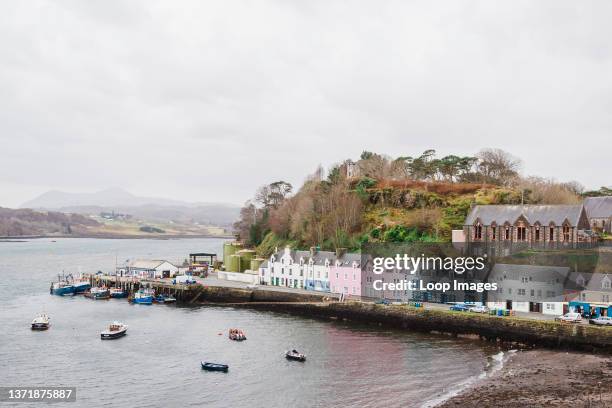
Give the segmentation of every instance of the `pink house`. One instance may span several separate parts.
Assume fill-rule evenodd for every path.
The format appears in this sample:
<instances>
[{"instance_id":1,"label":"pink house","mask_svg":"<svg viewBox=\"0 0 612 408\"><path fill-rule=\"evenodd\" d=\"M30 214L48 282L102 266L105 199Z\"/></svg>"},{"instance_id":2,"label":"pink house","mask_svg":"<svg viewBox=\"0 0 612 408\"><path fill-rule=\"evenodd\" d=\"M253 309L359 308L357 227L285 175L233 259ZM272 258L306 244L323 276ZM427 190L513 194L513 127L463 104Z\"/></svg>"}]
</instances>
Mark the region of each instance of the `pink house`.
<instances>
[{"instance_id":1,"label":"pink house","mask_svg":"<svg viewBox=\"0 0 612 408\"><path fill-rule=\"evenodd\" d=\"M361 275L362 275L360 266L361 260L360 254L344 254L336 259L330 271L329 279L330 289L332 293L344 294L346 296L351 296L358 297L362 296Z\"/></svg>"}]
</instances>

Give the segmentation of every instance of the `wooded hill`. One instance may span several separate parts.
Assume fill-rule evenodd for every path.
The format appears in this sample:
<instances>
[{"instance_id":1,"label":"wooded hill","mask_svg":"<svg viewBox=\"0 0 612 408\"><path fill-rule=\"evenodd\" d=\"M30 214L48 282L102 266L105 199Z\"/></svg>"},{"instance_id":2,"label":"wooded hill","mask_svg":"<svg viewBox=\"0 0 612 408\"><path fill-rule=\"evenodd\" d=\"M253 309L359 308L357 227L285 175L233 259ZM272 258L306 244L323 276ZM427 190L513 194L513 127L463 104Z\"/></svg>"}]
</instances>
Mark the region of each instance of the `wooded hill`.
<instances>
[{"instance_id":1,"label":"wooded hill","mask_svg":"<svg viewBox=\"0 0 612 408\"><path fill-rule=\"evenodd\" d=\"M59 212L48 211L36 211L29 209L10 209L0 207L0 236L8 236L12 237L23 236L50 235L67 235L78 234L84 231L89 227L94 227L99 225L99 223L86 216L75 214L67 214Z\"/></svg>"},{"instance_id":2,"label":"wooded hill","mask_svg":"<svg viewBox=\"0 0 612 408\"><path fill-rule=\"evenodd\" d=\"M460 228L472 204L568 204L581 202L582 185L575 182L563 183L536 177L521 177L519 173L521 161L498 149L485 149L474 156L464 157L451 155L437 159L435 150L428 150L416 157L404 156L396 158L365 151L356 162L349 160L331 167L326 175L322 168L317 169L294 195L292 185L281 180L259 188L253 200L248 201L242 209L240 219L234 226L240 240L249 246L256 247L260 255L267 256L278 246L290 245L297 248L319 247L328 251L340 247L356 250L365 242L379 242L450 241L452 229Z\"/></svg>"}]
</instances>

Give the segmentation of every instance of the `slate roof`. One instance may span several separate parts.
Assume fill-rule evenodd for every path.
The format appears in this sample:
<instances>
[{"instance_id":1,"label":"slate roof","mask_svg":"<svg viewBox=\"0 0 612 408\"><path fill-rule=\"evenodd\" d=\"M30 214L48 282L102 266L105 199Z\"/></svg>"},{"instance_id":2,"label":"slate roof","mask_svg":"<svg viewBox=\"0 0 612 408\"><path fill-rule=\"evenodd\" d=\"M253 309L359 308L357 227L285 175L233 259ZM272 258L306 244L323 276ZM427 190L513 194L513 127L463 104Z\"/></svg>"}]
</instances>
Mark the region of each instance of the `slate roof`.
<instances>
[{"instance_id":1,"label":"slate roof","mask_svg":"<svg viewBox=\"0 0 612 408\"><path fill-rule=\"evenodd\" d=\"M473 225L478 218L483 225L491 225L494 221L498 226L507 223L514 224L521 215L532 225L538 222L543 225L548 225L551 221L560 226L567 219L572 226L577 226L579 222L583 207L579 204L577 205L477 205L472 208L463 225Z\"/></svg>"},{"instance_id":2,"label":"slate roof","mask_svg":"<svg viewBox=\"0 0 612 408\"><path fill-rule=\"evenodd\" d=\"M129 263L130 268L151 270L155 269L163 263L167 262L171 264L173 263L163 260L134 260Z\"/></svg>"},{"instance_id":3,"label":"slate roof","mask_svg":"<svg viewBox=\"0 0 612 408\"><path fill-rule=\"evenodd\" d=\"M324 265L326 259L330 262L330 266L334 266L337 259L340 261L342 266L347 266L352 265L353 262L361 263L361 253L344 253L341 257L337 258L335 252L329 251L317 251L312 258L315 265ZM300 258L304 258L305 262L309 262L311 255L310 251L302 250L291 250L290 254L294 262L299 262ZM282 249L273 254L278 261L285 253L284 249Z\"/></svg>"},{"instance_id":4,"label":"slate roof","mask_svg":"<svg viewBox=\"0 0 612 408\"><path fill-rule=\"evenodd\" d=\"M501 280L498 278L505 280L520 281L522 277L531 277L532 281L559 284L563 284L570 274L569 267L549 266L524 265L508 264L502 264L498 263L494 265L489 276L489 282L495 282Z\"/></svg>"},{"instance_id":5,"label":"slate roof","mask_svg":"<svg viewBox=\"0 0 612 408\"><path fill-rule=\"evenodd\" d=\"M607 218L612 217L612 196L606 196L602 197L589 197L584 200L584 205L588 218Z\"/></svg>"}]
</instances>

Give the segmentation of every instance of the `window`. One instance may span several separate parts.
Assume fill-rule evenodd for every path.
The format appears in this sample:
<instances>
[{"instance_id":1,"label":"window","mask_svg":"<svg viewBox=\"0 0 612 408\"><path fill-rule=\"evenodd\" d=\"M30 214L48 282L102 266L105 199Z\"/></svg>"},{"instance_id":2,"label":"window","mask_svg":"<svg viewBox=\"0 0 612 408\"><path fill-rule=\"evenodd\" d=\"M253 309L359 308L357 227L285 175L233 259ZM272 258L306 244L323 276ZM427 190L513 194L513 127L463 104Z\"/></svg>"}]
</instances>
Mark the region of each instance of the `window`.
<instances>
[{"instance_id":1,"label":"window","mask_svg":"<svg viewBox=\"0 0 612 408\"><path fill-rule=\"evenodd\" d=\"M480 225L476 225L475 228L474 239L478 240L482 239L482 226Z\"/></svg>"},{"instance_id":2,"label":"window","mask_svg":"<svg viewBox=\"0 0 612 408\"><path fill-rule=\"evenodd\" d=\"M549 241L554 241L554 227L550 227L549 230Z\"/></svg>"},{"instance_id":3,"label":"window","mask_svg":"<svg viewBox=\"0 0 612 408\"><path fill-rule=\"evenodd\" d=\"M520 241L525 241L526 239L526 228L523 226L519 226L517 229L517 240Z\"/></svg>"},{"instance_id":4,"label":"window","mask_svg":"<svg viewBox=\"0 0 612 408\"><path fill-rule=\"evenodd\" d=\"M541 228L537 227L535 229L535 241L539 241L540 239L540 229Z\"/></svg>"},{"instance_id":5,"label":"window","mask_svg":"<svg viewBox=\"0 0 612 408\"><path fill-rule=\"evenodd\" d=\"M526 295L526 289L518 289L518 295L522 295L522 296Z\"/></svg>"},{"instance_id":6,"label":"window","mask_svg":"<svg viewBox=\"0 0 612 408\"><path fill-rule=\"evenodd\" d=\"M563 227L563 240L565 241L569 241L570 239L570 227L566 225L564 226Z\"/></svg>"},{"instance_id":7,"label":"window","mask_svg":"<svg viewBox=\"0 0 612 408\"><path fill-rule=\"evenodd\" d=\"M530 291L530 296L533 297L535 296L535 291L536 290L532 289Z\"/></svg>"},{"instance_id":8,"label":"window","mask_svg":"<svg viewBox=\"0 0 612 408\"><path fill-rule=\"evenodd\" d=\"M611 280L606 277L602 282L602 289L611 289Z\"/></svg>"},{"instance_id":9,"label":"window","mask_svg":"<svg viewBox=\"0 0 612 408\"><path fill-rule=\"evenodd\" d=\"M496 238L496 228L494 225L492 228L492 240L495 240Z\"/></svg>"},{"instance_id":10,"label":"window","mask_svg":"<svg viewBox=\"0 0 612 408\"><path fill-rule=\"evenodd\" d=\"M510 229L511 228L507 227L505 229L505 239L508 240L510 239Z\"/></svg>"}]
</instances>

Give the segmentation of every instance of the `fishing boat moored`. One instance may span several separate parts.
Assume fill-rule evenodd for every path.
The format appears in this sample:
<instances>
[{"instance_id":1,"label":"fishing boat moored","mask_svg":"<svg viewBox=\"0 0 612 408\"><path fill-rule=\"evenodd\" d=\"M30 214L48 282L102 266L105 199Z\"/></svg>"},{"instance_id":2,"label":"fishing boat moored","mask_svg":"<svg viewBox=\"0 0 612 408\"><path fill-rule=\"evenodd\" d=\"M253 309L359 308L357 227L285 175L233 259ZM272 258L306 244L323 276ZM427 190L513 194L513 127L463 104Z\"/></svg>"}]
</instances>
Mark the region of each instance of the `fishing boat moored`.
<instances>
[{"instance_id":1,"label":"fishing boat moored","mask_svg":"<svg viewBox=\"0 0 612 408\"><path fill-rule=\"evenodd\" d=\"M50 293L54 295L63 296L71 296L75 294L75 290L74 286L64 281L57 281L59 282L54 282L51 284Z\"/></svg>"},{"instance_id":2,"label":"fishing boat moored","mask_svg":"<svg viewBox=\"0 0 612 408\"><path fill-rule=\"evenodd\" d=\"M115 339L126 335L126 333L128 326L122 323L118 322L112 322L107 330L101 332L101 339L104 340L111 339Z\"/></svg>"},{"instance_id":3,"label":"fishing boat moored","mask_svg":"<svg viewBox=\"0 0 612 408\"><path fill-rule=\"evenodd\" d=\"M154 292L148 289L140 289L139 291L135 293L132 302L136 304L140 304L151 305L153 302L153 298Z\"/></svg>"},{"instance_id":4,"label":"fishing boat moored","mask_svg":"<svg viewBox=\"0 0 612 408\"><path fill-rule=\"evenodd\" d=\"M207 362L201 362L202 369L208 371L213 371L228 372L229 366L224 364L213 363Z\"/></svg>"},{"instance_id":5,"label":"fishing boat moored","mask_svg":"<svg viewBox=\"0 0 612 408\"><path fill-rule=\"evenodd\" d=\"M176 298L172 296L169 295L164 297L164 303L174 303L176 302Z\"/></svg>"},{"instance_id":6,"label":"fishing boat moored","mask_svg":"<svg viewBox=\"0 0 612 408\"><path fill-rule=\"evenodd\" d=\"M297 350L293 349L294 350L286 351L285 355L286 359L290 360L303 362L306 360L306 356L303 354L298 352Z\"/></svg>"},{"instance_id":7,"label":"fishing boat moored","mask_svg":"<svg viewBox=\"0 0 612 408\"><path fill-rule=\"evenodd\" d=\"M31 329L34 330L47 330L49 327L49 318L47 314L43 313L42 313L34 319L31 323Z\"/></svg>"},{"instance_id":8,"label":"fishing boat moored","mask_svg":"<svg viewBox=\"0 0 612 408\"><path fill-rule=\"evenodd\" d=\"M111 288L109 292L110 292L111 299L112 298L123 298L127 297L127 292L120 288Z\"/></svg>"},{"instance_id":9,"label":"fishing boat moored","mask_svg":"<svg viewBox=\"0 0 612 408\"><path fill-rule=\"evenodd\" d=\"M75 294L85 293L86 292L91 289L91 285L90 282L84 279L80 278L71 282L74 287L74 290Z\"/></svg>"},{"instance_id":10,"label":"fishing boat moored","mask_svg":"<svg viewBox=\"0 0 612 408\"><path fill-rule=\"evenodd\" d=\"M92 299L97 300L103 300L110 299L110 292L108 288L104 287L94 287L90 289L90 291L85 293L85 296Z\"/></svg>"}]
</instances>

